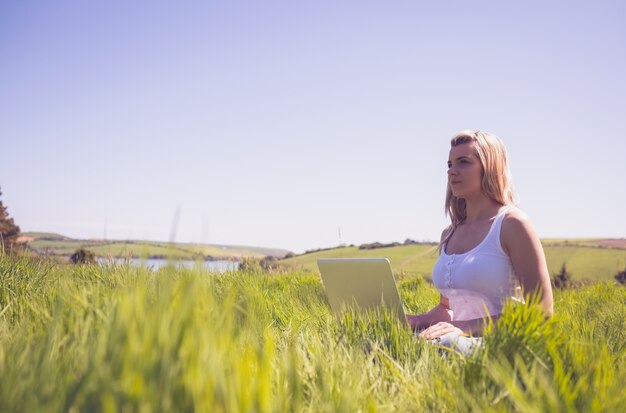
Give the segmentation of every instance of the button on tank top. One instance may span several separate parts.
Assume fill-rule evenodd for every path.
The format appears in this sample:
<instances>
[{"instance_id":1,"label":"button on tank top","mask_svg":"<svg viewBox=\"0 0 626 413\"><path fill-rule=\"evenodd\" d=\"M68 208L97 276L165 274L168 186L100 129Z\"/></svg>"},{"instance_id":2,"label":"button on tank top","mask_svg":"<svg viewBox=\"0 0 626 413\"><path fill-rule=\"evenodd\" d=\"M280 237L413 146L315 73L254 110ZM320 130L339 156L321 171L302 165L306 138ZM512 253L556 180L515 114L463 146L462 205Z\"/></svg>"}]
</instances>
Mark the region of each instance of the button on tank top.
<instances>
[{"instance_id":1,"label":"button on tank top","mask_svg":"<svg viewBox=\"0 0 626 413\"><path fill-rule=\"evenodd\" d=\"M453 321L468 320L501 314L503 305L508 299L523 301L521 289L514 273L510 259L503 249L500 241L501 227L505 214L512 207L506 206L499 210L486 236L478 246L463 254L446 254L447 243L442 245L441 252L433 270L433 281L439 292L449 300L450 308Z\"/></svg>"}]
</instances>

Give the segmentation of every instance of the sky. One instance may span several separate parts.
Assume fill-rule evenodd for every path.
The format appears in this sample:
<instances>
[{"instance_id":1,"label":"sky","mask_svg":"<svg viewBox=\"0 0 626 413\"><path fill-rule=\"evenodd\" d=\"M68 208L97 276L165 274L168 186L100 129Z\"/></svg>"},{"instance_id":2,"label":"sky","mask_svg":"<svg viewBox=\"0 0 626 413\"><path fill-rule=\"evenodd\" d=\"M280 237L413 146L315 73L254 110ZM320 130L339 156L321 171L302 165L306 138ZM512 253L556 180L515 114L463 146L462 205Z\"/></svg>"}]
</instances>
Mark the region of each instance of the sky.
<instances>
[{"instance_id":1,"label":"sky","mask_svg":"<svg viewBox=\"0 0 626 413\"><path fill-rule=\"evenodd\" d=\"M481 1L323 1L34 1L0 0L0 198L22 231L50 231L78 238L138 239L283 248L296 252L345 244L437 240L448 221L444 209L449 141L462 129L487 130L499 136L506 143L519 207L529 215L540 237L626 237L626 150L624 122L626 111L626 2L533 1L519 2Z\"/></svg>"}]
</instances>

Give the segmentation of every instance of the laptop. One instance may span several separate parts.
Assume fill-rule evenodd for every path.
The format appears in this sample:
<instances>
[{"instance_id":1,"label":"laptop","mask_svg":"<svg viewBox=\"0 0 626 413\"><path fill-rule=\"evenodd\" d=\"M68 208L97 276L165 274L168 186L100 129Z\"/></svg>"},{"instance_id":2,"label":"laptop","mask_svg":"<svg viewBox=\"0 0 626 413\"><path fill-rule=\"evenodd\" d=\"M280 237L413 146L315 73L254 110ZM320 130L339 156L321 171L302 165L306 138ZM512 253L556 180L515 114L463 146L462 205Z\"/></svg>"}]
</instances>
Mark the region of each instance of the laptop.
<instances>
[{"instance_id":1,"label":"laptop","mask_svg":"<svg viewBox=\"0 0 626 413\"><path fill-rule=\"evenodd\" d=\"M398 316L402 324L408 326L401 298L396 285L389 259L385 258L332 258L330 259L318 259L317 262L324 288L332 310L337 315L341 314L346 308L374 309L385 307Z\"/></svg>"}]
</instances>

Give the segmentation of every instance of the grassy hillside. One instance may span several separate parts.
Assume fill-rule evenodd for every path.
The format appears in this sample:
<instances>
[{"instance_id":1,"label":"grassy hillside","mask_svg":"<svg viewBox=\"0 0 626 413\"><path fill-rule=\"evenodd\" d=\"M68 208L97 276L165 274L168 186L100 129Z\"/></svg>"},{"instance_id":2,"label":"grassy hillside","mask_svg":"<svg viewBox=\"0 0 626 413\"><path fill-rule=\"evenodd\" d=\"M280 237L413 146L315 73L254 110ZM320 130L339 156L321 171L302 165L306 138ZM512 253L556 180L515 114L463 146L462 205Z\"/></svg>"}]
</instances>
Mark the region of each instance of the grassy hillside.
<instances>
[{"instance_id":1,"label":"grassy hillside","mask_svg":"<svg viewBox=\"0 0 626 413\"><path fill-rule=\"evenodd\" d=\"M30 248L38 252L64 256L69 256L81 247L87 248L93 251L99 256L125 257L132 256L136 257L159 256L177 259L193 259L198 256L228 259L237 259L245 257L262 257L269 256L284 257L289 251L280 249L243 246L231 246L219 245L141 241L128 240L124 241L110 240L88 240L72 239L58 234L30 232L22 234L23 239L27 240Z\"/></svg>"},{"instance_id":2,"label":"grassy hillside","mask_svg":"<svg viewBox=\"0 0 626 413\"><path fill-rule=\"evenodd\" d=\"M548 266L551 274L557 273L564 263L574 279L607 280L612 280L614 275L619 271L623 271L626 267L626 249L613 249L589 247L553 246L547 246L545 249Z\"/></svg>"},{"instance_id":3,"label":"grassy hillside","mask_svg":"<svg viewBox=\"0 0 626 413\"><path fill-rule=\"evenodd\" d=\"M419 274L427 278L431 275L432 268L438 256L437 245L403 245L394 247L374 249L361 250L357 247L344 247L302 255L286 259L280 261L286 264L291 265L295 268L301 268L305 270L317 272L317 266L316 262L318 258L356 258L385 257L389 258L396 273Z\"/></svg>"},{"instance_id":4,"label":"grassy hillside","mask_svg":"<svg viewBox=\"0 0 626 413\"><path fill-rule=\"evenodd\" d=\"M416 337L387 312L360 314L351 312L337 319L331 314L318 278L314 274L295 272L279 274L254 271L207 275L207 271L166 268L156 271L124 266L57 266L49 262L0 255L0 412L25 412L269 412L622 412L626 402L623 385L626 380L626 288L608 282L573 290L555 291L555 316L546 322L534 306L508 307L495 328L484 335L484 346L467 358ZM398 284L409 313L426 311L436 302L436 290L416 277L407 276Z\"/></svg>"},{"instance_id":5,"label":"grassy hillside","mask_svg":"<svg viewBox=\"0 0 626 413\"><path fill-rule=\"evenodd\" d=\"M604 280L612 280L614 275L626 267L626 248L606 248L597 244L598 240L564 240L544 240L544 248L549 270L551 274L557 273L564 262L573 279ZM361 250L356 247L346 247L306 254L280 261L297 268L317 272L316 259L321 258L364 257L388 257L396 274L420 274L429 280L438 254L436 245L405 245L393 247L368 250Z\"/></svg>"}]
</instances>

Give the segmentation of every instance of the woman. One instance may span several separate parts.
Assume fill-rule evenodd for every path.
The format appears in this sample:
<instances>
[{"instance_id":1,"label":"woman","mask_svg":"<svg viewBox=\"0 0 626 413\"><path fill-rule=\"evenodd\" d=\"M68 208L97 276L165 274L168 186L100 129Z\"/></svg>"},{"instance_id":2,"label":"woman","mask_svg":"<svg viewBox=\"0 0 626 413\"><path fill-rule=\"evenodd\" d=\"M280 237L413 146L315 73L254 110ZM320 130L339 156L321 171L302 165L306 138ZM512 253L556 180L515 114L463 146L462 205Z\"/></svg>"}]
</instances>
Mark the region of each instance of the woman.
<instances>
[{"instance_id":1,"label":"woman","mask_svg":"<svg viewBox=\"0 0 626 413\"><path fill-rule=\"evenodd\" d=\"M410 325L422 337L459 350L467 354L478 341L465 336L480 336L483 328L489 319L497 320L502 311L504 302L511 299L523 302L525 297L537 294L547 317L553 313L553 300L550 280L543 250L539 239L526 215L514 206L506 149L498 137L488 132L465 130L452 137L448 163L448 180L446 202L446 213L451 217L451 225L442 232L440 247L440 254L433 270L433 281L440 293L440 303L427 313L407 316Z\"/></svg>"}]
</instances>

